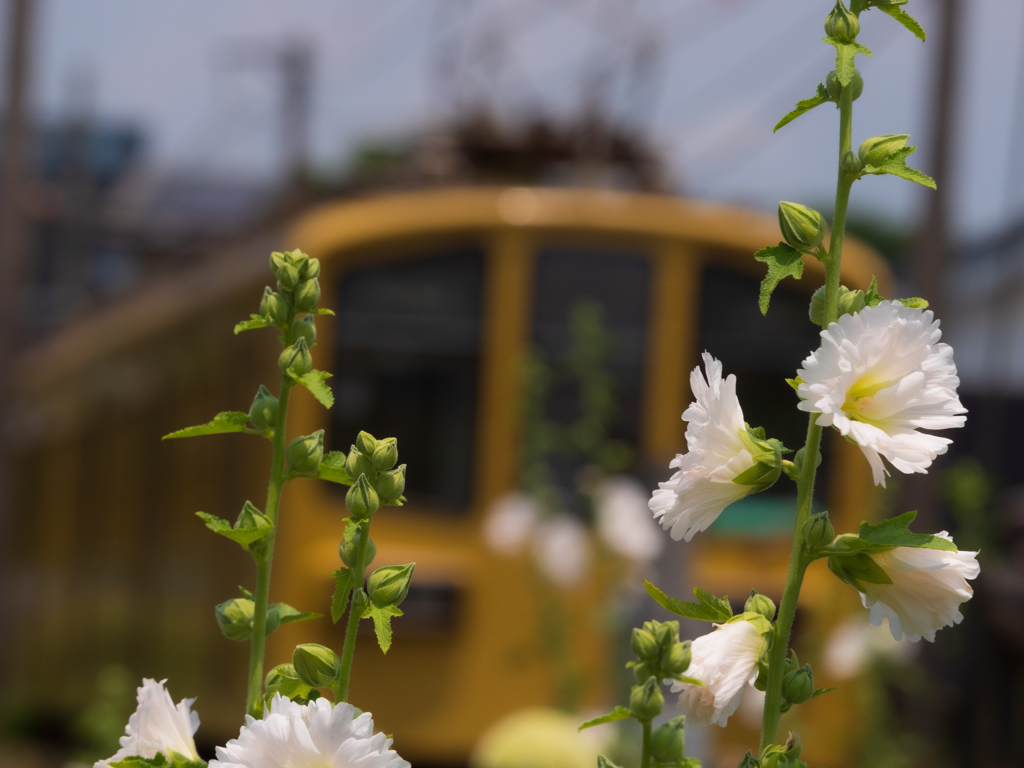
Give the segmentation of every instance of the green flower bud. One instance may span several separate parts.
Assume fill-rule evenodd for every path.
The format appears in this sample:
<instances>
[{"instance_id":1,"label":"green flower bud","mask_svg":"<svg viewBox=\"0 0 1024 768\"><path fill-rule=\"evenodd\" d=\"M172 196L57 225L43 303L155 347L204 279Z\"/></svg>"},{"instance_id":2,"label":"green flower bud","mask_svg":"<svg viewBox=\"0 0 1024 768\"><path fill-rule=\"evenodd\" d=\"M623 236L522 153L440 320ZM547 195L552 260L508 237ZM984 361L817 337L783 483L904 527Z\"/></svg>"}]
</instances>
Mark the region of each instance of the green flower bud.
<instances>
[{"instance_id":1,"label":"green flower bud","mask_svg":"<svg viewBox=\"0 0 1024 768\"><path fill-rule=\"evenodd\" d=\"M368 457L372 457L376 449L377 441L372 435L362 430L357 436L356 441L356 446L362 454Z\"/></svg>"},{"instance_id":2,"label":"green flower bud","mask_svg":"<svg viewBox=\"0 0 1024 768\"><path fill-rule=\"evenodd\" d=\"M654 635L642 629L636 628L632 629L631 646L633 652L640 660L654 660L658 659L660 652L660 647Z\"/></svg>"},{"instance_id":3,"label":"green flower bud","mask_svg":"<svg viewBox=\"0 0 1024 768\"><path fill-rule=\"evenodd\" d=\"M299 249L293 249L295 250L288 251L284 254L286 262L296 267L297 270L305 269L309 261L309 256Z\"/></svg>"},{"instance_id":4,"label":"green flower bud","mask_svg":"<svg viewBox=\"0 0 1024 768\"><path fill-rule=\"evenodd\" d=\"M296 340L302 338L306 341L307 347L311 347L316 343L317 333L315 318L311 315L306 315L305 317L295 320L292 325L292 338Z\"/></svg>"},{"instance_id":5,"label":"green flower bud","mask_svg":"<svg viewBox=\"0 0 1024 768\"><path fill-rule=\"evenodd\" d=\"M864 166L870 165L878 167L893 153L903 149L909 139L909 135L884 135L866 139L860 146L858 152L859 159Z\"/></svg>"},{"instance_id":6,"label":"green flower bud","mask_svg":"<svg viewBox=\"0 0 1024 768\"><path fill-rule=\"evenodd\" d=\"M802 750L802 744L799 733L791 732L788 737L785 747L785 754L791 761L793 765L799 765L799 760Z\"/></svg>"},{"instance_id":7,"label":"green flower bud","mask_svg":"<svg viewBox=\"0 0 1024 768\"><path fill-rule=\"evenodd\" d=\"M395 469L389 471L381 472L376 479L374 484L381 504L393 504L399 500L404 492L406 483L406 465L402 464Z\"/></svg>"},{"instance_id":8,"label":"green flower bud","mask_svg":"<svg viewBox=\"0 0 1024 768\"><path fill-rule=\"evenodd\" d=\"M303 312L311 312L315 310L321 297L321 290L318 279L314 278L313 279L301 281L295 288L293 293L296 311Z\"/></svg>"},{"instance_id":9,"label":"green flower bud","mask_svg":"<svg viewBox=\"0 0 1024 768\"><path fill-rule=\"evenodd\" d=\"M857 155L855 155L852 151L848 151L842 156L840 164L843 171L849 174L856 175L860 173L863 169L862 165Z\"/></svg>"},{"instance_id":10,"label":"green flower bud","mask_svg":"<svg viewBox=\"0 0 1024 768\"><path fill-rule=\"evenodd\" d=\"M843 87L839 81L835 71L833 70L828 73L825 83L827 94L836 101L840 100ZM853 101L857 100L862 95L864 84L863 79L859 71L855 69L850 85L853 89Z\"/></svg>"},{"instance_id":11,"label":"green flower bud","mask_svg":"<svg viewBox=\"0 0 1024 768\"><path fill-rule=\"evenodd\" d=\"M660 713L664 704L664 697L659 682L655 677L651 676L641 685L634 686L631 691L629 702L629 707L640 721L650 721Z\"/></svg>"},{"instance_id":12,"label":"green flower bud","mask_svg":"<svg viewBox=\"0 0 1024 768\"><path fill-rule=\"evenodd\" d=\"M644 661L634 666L633 671L636 679L638 683L646 682L648 678L656 677L659 671L657 662Z\"/></svg>"},{"instance_id":13,"label":"green flower bud","mask_svg":"<svg viewBox=\"0 0 1024 768\"><path fill-rule=\"evenodd\" d=\"M268 319L274 324L279 326L284 324L287 320L289 315L289 303L287 299L280 294L275 292L268 286L266 286L264 292L260 305L260 315Z\"/></svg>"},{"instance_id":14,"label":"green flower bud","mask_svg":"<svg viewBox=\"0 0 1024 768\"><path fill-rule=\"evenodd\" d=\"M806 702L812 695L814 691L813 673L809 664L794 670L786 674L783 680L783 695L786 699L794 704L800 704Z\"/></svg>"},{"instance_id":15,"label":"green flower bud","mask_svg":"<svg viewBox=\"0 0 1024 768\"><path fill-rule=\"evenodd\" d=\"M668 622L653 622L654 626L654 635L659 645L663 649L670 647L674 644L679 641L679 625L677 621L670 621Z\"/></svg>"},{"instance_id":16,"label":"green flower bud","mask_svg":"<svg viewBox=\"0 0 1024 768\"><path fill-rule=\"evenodd\" d=\"M814 210L799 204L784 201L779 203L778 212L779 222L783 237L788 244L799 251L811 251L820 246L825 236L827 226L821 214Z\"/></svg>"},{"instance_id":17,"label":"green flower bud","mask_svg":"<svg viewBox=\"0 0 1024 768\"><path fill-rule=\"evenodd\" d=\"M370 600L377 606L398 605L405 599L409 590L415 563L402 565L384 566L374 571L369 577L367 583L367 589Z\"/></svg>"},{"instance_id":18,"label":"green flower bud","mask_svg":"<svg viewBox=\"0 0 1024 768\"><path fill-rule=\"evenodd\" d=\"M667 649L663 649L661 656L661 668L668 677L676 678L684 673L689 667L691 660L691 642L688 640L683 642L678 642L674 644Z\"/></svg>"},{"instance_id":19,"label":"green flower bud","mask_svg":"<svg viewBox=\"0 0 1024 768\"><path fill-rule=\"evenodd\" d=\"M363 606L369 601L365 590L361 586L353 591L353 604L357 606Z\"/></svg>"},{"instance_id":20,"label":"green flower bud","mask_svg":"<svg viewBox=\"0 0 1024 768\"><path fill-rule=\"evenodd\" d=\"M769 598L752 590L750 595L745 604L744 611L756 613L761 615L769 621L773 619L776 611L776 607L773 601Z\"/></svg>"},{"instance_id":21,"label":"green flower bud","mask_svg":"<svg viewBox=\"0 0 1024 768\"><path fill-rule=\"evenodd\" d=\"M368 519L378 508L380 504L378 495L368 481L366 475L362 473L346 494L346 506L355 519Z\"/></svg>"},{"instance_id":22,"label":"green flower bud","mask_svg":"<svg viewBox=\"0 0 1024 768\"><path fill-rule=\"evenodd\" d=\"M651 736L651 752L655 762L670 765L675 765L679 763L684 755L685 747L684 724L685 716L679 716L658 727Z\"/></svg>"},{"instance_id":23,"label":"green flower bud","mask_svg":"<svg viewBox=\"0 0 1024 768\"><path fill-rule=\"evenodd\" d=\"M860 27L858 18L844 6L841 0L837 0L836 5L830 13L825 23L826 34L833 39L846 43L853 42L859 33Z\"/></svg>"},{"instance_id":24,"label":"green flower bud","mask_svg":"<svg viewBox=\"0 0 1024 768\"><path fill-rule=\"evenodd\" d=\"M270 268L276 276L280 268L288 262L284 253L280 252L272 252L270 256Z\"/></svg>"},{"instance_id":25,"label":"green flower bud","mask_svg":"<svg viewBox=\"0 0 1024 768\"><path fill-rule=\"evenodd\" d=\"M290 346L283 350L278 359L278 366L283 371L288 371L297 376L306 375L312 368L312 357L304 338L299 338Z\"/></svg>"},{"instance_id":26,"label":"green flower bud","mask_svg":"<svg viewBox=\"0 0 1024 768\"><path fill-rule=\"evenodd\" d=\"M297 677L306 685L312 688L319 688L332 686L337 682L342 668L341 661L335 652L329 648L316 644L304 644L296 647L293 653L293 664Z\"/></svg>"},{"instance_id":27,"label":"green flower bud","mask_svg":"<svg viewBox=\"0 0 1024 768\"><path fill-rule=\"evenodd\" d=\"M866 297L863 291L857 290L852 291L841 285L837 308L838 312L837 317L861 311L866 305ZM821 286L812 296L809 311L809 315L811 322L819 326L823 324L824 317L825 287Z\"/></svg>"},{"instance_id":28,"label":"green flower bud","mask_svg":"<svg viewBox=\"0 0 1024 768\"><path fill-rule=\"evenodd\" d=\"M357 479L362 475L369 475L372 471L372 467L370 459L353 445L346 459L346 471L350 477Z\"/></svg>"},{"instance_id":29,"label":"green flower bud","mask_svg":"<svg viewBox=\"0 0 1024 768\"><path fill-rule=\"evenodd\" d=\"M295 266L287 263L281 265L277 272L279 290L291 292L299 282L299 273Z\"/></svg>"},{"instance_id":30,"label":"green flower bud","mask_svg":"<svg viewBox=\"0 0 1024 768\"><path fill-rule=\"evenodd\" d=\"M301 266L299 271L301 280L308 280L317 279L320 275L320 263L318 259L314 258L308 258Z\"/></svg>"},{"instance_id":31,"label":"green flower bud","mask_svg":"<svg viewBox=\"0 0 1024 768\"><path fill-rule=\"evenodd\" d=\"M254 604L252 600L241 598L236 598L217 605L215 609L216 620L224 636L230 640L243 642L251 637L254 615Z\"/></svg>"},{"instance_id":32,"label":"green flower bud","mask_svg":"<svg viewBox=\"0 0 1024 768\"><path fill-rule=\"evenodd\" d=\"M292 470L301 473L316 472L323 457L323 442L324 430L320 430L310 435L296 438L289 443L285 455Z\"/></svg>"},{"instance_id":33,"label":"green flower bud","mask_svg":"<svg viewBox=\"0 0 1024 768\"><path fill-rule=\"evenodd\" d=\"M798 471L802 471L802 466L806 452L806 448L801 448L796 453L794 457L794 463ZM821 465L822 455L819 449L816 455L816 467Z\"/></svg>"},{"instance_id":34,"label":"green flower bud","mask_svg":"<svg viewBox=\"0 0 1024 768\"><path fill-rule=\"evenodd\" d=\"M749 749L745 754L738 767L739 768L760 768L760 762L755 758Z\"/></svg>"},{"instance_id":35,"label":"green flower bud","mask_svg":"<svg viewBox=\"0 0 1024 768\"><path fill-rule=\"evenodd\" d=\"M266 696L271 697L277 693L289 698L297 696L302 697L307 697L312 689L300 680L293 664L283 664L275 667L268 672L265 679Z\"/></svg>"},{"instance_id":36,"label":"green flower bud","mask_svg":"<svg viewBox=\"0 0 1024 768\"><path fill-rule=\"evenodd\" d=\"M827 511L811 516L806 520L801 530L801 535L808 548L813 549L823 548L831 544L835 536L833 527L830 522L828 512Z\"/></svg>"},{"instance_id":37,"label":"green flower bud","mask_svg":"<svg viewBox=\"0 0 1024 768\"><path fill-rule=\"evenodd\" d=\"M339 545L339 556L343 563L349 568L355 570L357 566L356 562L360 544L365 534L365 530L364 526L358 526L351 540L347 541L342 541ZM377 550L373 541L369 538L367 545L365 556L364 568L370 564L375 558Z\"/></svg>"},{"instance_id":38,"label":"green flower bud","mask_svg":"<svg viewBox=\"0 0 1024 768\"><path fill-rule=\"evenodd\" d=\"M395 466L398 457L397 442L396 438L386 438L378 441L375 449L372 455L372 463L375 470L388 470Z\"/></svg>"},{"instance_id":39,"label":"green flower bud","mask_svg":"<svg viewBox=\"0 0 1024 768\"><path fill-rule=\"evenodd\" d=\"M257 429L265 431L274 429L276 425L279 411L279 403L277 398L270 393L265 386L261 385L251 405L249 413L249 422Z\"/></svg>"}]
</instances>

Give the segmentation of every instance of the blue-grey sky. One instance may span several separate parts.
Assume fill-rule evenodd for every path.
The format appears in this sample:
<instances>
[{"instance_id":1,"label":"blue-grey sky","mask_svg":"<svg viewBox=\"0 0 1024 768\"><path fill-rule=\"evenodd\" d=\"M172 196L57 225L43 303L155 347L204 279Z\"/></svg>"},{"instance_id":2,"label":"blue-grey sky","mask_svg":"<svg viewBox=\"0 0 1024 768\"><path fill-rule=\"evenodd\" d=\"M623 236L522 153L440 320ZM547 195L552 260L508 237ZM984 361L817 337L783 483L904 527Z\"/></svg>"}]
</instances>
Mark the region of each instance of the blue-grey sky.
<instances>
[{"instance_id":1,"label":"blue-grey sky","mask_svg":"<svg viewBox=\"0 0 1024 768\"><path fill-rule=\"evenodd\" d=\"M233 71L224 65L226 51L239 44L269 46L284 40L305 40L316 52L312 148L317 163L337 167L359 141L402 136L444 120L459 103L485 97L500 113L511 118L536 105L560 115L577 109L595 73L608 68L611 85L601 92L610 109L643 125L669 160L673 181L686 194L773 210L778 198L814 203L832 198L837 112L828 104L772 136L771 128L796 100L810 96L831 66L831 48L821 42L827 0L392 0L41 0L36 35L35 102L41 116L55 116L68 109L70 84L86 75L94 81L94 112L103 117L137 122L151 134L150 159L155 167L200 169L239 176L267 176L277 168L275 90L269 73ZM1010 138L1024 30L1024 4L1018 0L966 0L966 67L962 74L959 129L962 141L956 164L957 231L966 238L994 231L1024 209L1024 194L1007 194ZM867 86L855 110L855 143L873 134L908 132L925 149L931 136L926 112L936 51L877 11L865 14L860 38L876 55L859 61ZM914 221L929 191L893 178L870 178L855 187L853 206L898 222ZM631 47L623 42L648 41L655 65L646 70L630 69ZM912 0L908 7L927 29L934 28L934 0ZM913 159L927 171L925 151Z\"/></svg>"}]
</instances>

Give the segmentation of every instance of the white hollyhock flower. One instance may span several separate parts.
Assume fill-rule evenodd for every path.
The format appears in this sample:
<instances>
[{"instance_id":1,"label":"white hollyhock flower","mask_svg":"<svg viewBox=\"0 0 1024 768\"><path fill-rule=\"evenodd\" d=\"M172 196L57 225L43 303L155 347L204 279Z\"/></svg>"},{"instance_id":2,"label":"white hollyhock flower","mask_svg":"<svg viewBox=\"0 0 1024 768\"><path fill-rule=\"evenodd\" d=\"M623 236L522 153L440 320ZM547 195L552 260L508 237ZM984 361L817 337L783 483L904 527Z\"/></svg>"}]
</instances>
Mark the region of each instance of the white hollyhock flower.
<instances>
[{"instance_id":1,"label":"white hollyhock flower","mask_svg":"<svg viewBox=\"0 0 1024 768\"><path fill-rule=\"evenodd\" d=\"M734 483L734 479L755 465L755 459L744 439L747 435L742 409L736 396L736 378L733 374L722 380L722 363L705 352L703 358L707 380L697 366L690 375L691 387L695 400L681 417L689 423L686 432L688 453L677 455L670 465L678 470L668 482L660 483L649 502L650 509L675 540L690 540L696 532L703 531L713 523L725 508L755 490L756 486Z\"/></svg>"},{"instance_id":2,"label":"white hollyhock flower","mask_svg":"<svg viewBox=\"0 0 1024 768\"><path fill-rule=\"evenodd\" d=\"M599 487L596 493L596 520L598 532L610 550L630 560L647 563L657 558L663 550L664 540L648 509L647 489L633 477L617 476L607 479Z\"/></svg>"},{"instance_id":3,"label":"white hollyhock flower","mask_svg":"<svg viewBox=\"0 0 1024 768\"><path fill-rule=\"evenodd\" d=\"M490 549L502 555L513 556L521 552L534 533L540 518L539 511L535 502L529 495L520 491L516 491L503 495L494 502L489 511L483 525L483 533L484 541Z\"/></svg>"},{"instance_id":4,"label":"white hollyhock flower","mask_svg":"<svg viewBox=\"0 0 1024 768\"><path fill-rule=\"evenodd\" d=\"M885 486L886 471L881 456L903 473L924 473L937 456L946 452L951 440L921 432L917 429L943 429L964 426L966 413L955 391L959 383L950 345L939 343L941 332L932 312L904 307L898 302L885 301L851 315L845 315L822 332L822 347L806 359L798 373L801 382L798 388L801 410L818 413L817 425L835 427L858 444L871 465L875 483Z\"/></svg>"},{"instance_id":5,"label":"white hollyhock flower","mask_svg":"<svg viewBox=\"0 0 1024 768\"><path fill-rule=\"evenodd\" d=\"M585 577L590 563L591 549L589 534L585 525L575 516L563 512L541 522L536 531L533 543L533 553L536 565L549 580L561 587L570 587L576 585Z\"/></svg>"},{"instance_id":6,"label":"white hollyhock flower","mask_svg":"<svg viewBox=\"0 0 1024 768\"><path fill-rule=\"evenodd\" d=\"M355 710L350 704L340 703L332 707L329 701L321 698L302 706L276 693L260 721L248 716L238 738L217 749L217 758L209 763L210 767L233 768L410 768L410 764L390 748L393 741L382 734L373 735L373 720L368 712L354 718Z\"/></svg>"},{"instance_id":7,"label":"white hollyhock flower","mask_svg":"<svg viewBox=\"0 0 1024 768\"><path fill-rule=\"evenodd\" d=\"M725 726L728 719L740 706L746 686L756 679L758 672L758 661L765 647L764 635L751 622L741 620L717 626L716 630L693 641L691 647L691 663L685 674L689 677L701 680L705 686L699 686L675 680L670 681L672 690L679 694L679 705L686 715L688 724Z\"/></svg>"},{"instance_id":8,"label":"white hollyhock flower","mask_svg":"<svg viewBox=\"0 0 1024 768\"><path fill-rule=\"evenodd\" d=\"M130 757L155 758L159 753L169 758L172 752L192 760L199 760L193 737L200 724L198 714L190 710L195 699L184 699L176 706L164 686L166 680L160 682L150 679L143 679L143 685L137 689L137 709L131 716L126 728L126 735L120 738L121 749L109 759L96 762L94 768L108 768L112 764Z\"/></svg>"},{"instance_id":9,"label":"white hollyhock flower","mask_svg":"<svg viewBox=\"0 0 1024 768\"><path fill-rule=\"evenodd\" d=\"M933 643L938 629L959 623L963 618L958 606L971 598L973 591L965 579L975 579L980 573L976 552L962 551L949 551L927 548L897 547L891 550L869 555L894 583L890 584L860 583L862 603L870 610L871 624L880 626L883 618L888 618L889 629L897 641L905 635L909 641L918 641L923 637ZM943 531L935 536L952 541L947 532Z\"/></svg>"}]
</instances>

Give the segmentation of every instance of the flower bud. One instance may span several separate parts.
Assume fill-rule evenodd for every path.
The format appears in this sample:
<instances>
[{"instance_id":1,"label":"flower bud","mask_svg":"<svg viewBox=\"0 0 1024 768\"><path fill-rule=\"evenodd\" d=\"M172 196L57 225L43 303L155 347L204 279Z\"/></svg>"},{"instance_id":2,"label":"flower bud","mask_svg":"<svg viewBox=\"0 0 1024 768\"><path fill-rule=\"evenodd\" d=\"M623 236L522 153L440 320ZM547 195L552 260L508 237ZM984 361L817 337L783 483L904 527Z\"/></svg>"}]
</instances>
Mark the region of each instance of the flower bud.
<instances>
[{"instance_id":1,"label":"flower bud","mask_svg":"<svg viewBox=\"0 0 1024 768\"><path fill-rule=\"evenodd\" d=\"M299 273L295 266L285 262L277 271L278 282L279 290L291 292L299 282Z\"/></svg>"},{"instance_id":2,"label":"flower bud","mask_svg":"<svg viewBox=\"0 0 1024 768\"><path fill-rule=\"evenodd\" d=\"M646 682L649 677L656 676L659 671L657 663L655 662L644 661L634 666L633 671L636 679L638 683Z\"/></svg>"},{"instance_id":3,"label":"flower bud","mask_svg":"<svg viewBox=\"0 0 1024 768\"><path fill-rule=\"evenodd\" d=\"M369 577L367 583L367 589L370 600L377 606L398 605L405 599L409 590L415 563L387 566L376 569Z\"/></svg>"},{"instance_id":4,"label":"flower bud","mask_svg":"<svg viewBox=\"0 0 1024 768\"><path fill-rule=\"evenodd\" d=\"M255 428L265 431L274 429L276 425L279 411L279 403L277 398L270 393L265 386L261 385L251 405L249 413L249 421Z\"/></svg>"},{"instance_id":5,"label":"flower bud","mask_svg":"<svg viewBox=\"0 0 1024 768\"><path fill-rule=\"evenodd\" d=\"M260 315L268 319L274 324L279 326L283 324L287 321L289 314L289 303L287 299L280 294L275 292L268 286L266 286L264 292L260 305Z\"/></svg>"},{"instance_id":6,"label":"flower bud","mask_svg":"<svg viewBox=\"0 0 1024 768\"><path fill-rule=\"evenodd\" d=\"M790 763L783 747L778 745L771 745L765 749L758 764L762 768L791 768Z\"/></svg>"},{"instance_id":7,"label":"flower bud","mask_svg":"<svg viewBox=\"0 0 1024 768\"><path fill-rule=\"evenodd\" d=\"M282 664L271 669L267 674L265 680L266 695L270 697L277 693L290 698L294 696L307 696L311 689L299 679L293 664Z\"/></svg>"},{"instance_id":8,"label":"flower bud","mask_svg":"<svg viewBox=\"0 0 1024 768\"><path fill-rule=\"evenodd\" d=\"M302 281L316 279L320 276L320 261L315 258L308 258L302 265L295 265L299 267L300 278Z\"/></svg>"},{"instance_id":9,"label":"flower bud","mask_svg":"<svg viewBox=\"0 0 1024 768\"><path fill-rule=\"evenodd\" d=\"M397 442L396 438L386 438L377 442L375 449L372 455L372 463L375 470L388 470L395 466L398 457Z\"/></svg>"},{"instance_id":10,"label":"flower bud","mask_svg":"<svg viewBox=\"0 0 1024 768\"><path fill-rule=\"evenodd\" d=\"M675 643L667 649L663 649L661 656L661 668L666 675L674 678L684 673L689 667L691 659L691 644L689 640Z\"/></svg>"},{"instance_id":11,"label":"flower bud","mask_svg":"<svg viewBox=\"0 0 1024 768\"><path fill-rule=\"evenodd\" d=\"M837 308L837 318L847 314L855 314L866 307L866 297L863 291L857 290L852 291L841 285ZM824 319L825 287L821 286L812 296L809 311L809 315L811 322L817 325L823 325Z\"/></svg>"},{"instance_id":12,"label":"flower bud","mask_svg":"<svg viewBox=\"0 0 1024 768\"><path fill-rule=\"evenodd\" d=\"M341 661L333 650L324 646L310 643L297 646L293 653L293 664L297 677L306 685L312 688L319 688L332 686L336 683L340 675L342 666Z\"/></svg>"},{"instance_id":13,"label":"flower bud","mask_svg":"<svg viewBox=\"0 0 1024 768\"><path fill-rule=\"evenodd\" d=\"M215 609L216 620L224 636L230 640L239 641L245 641L251 636L254 616L254 604L252 600L244 598L236 598L217 605Z\"/></svg>"},{"instance_id":14,"label":"flower bud","mask_svg":"<svg viewBox=\"0 0 1024 768\"><path fill-rule=\"evenodd\" d=\"M357 479L362 475L369 475L372 471L372 467L370 459L362 453L353 444L346 459L345 467L348 474L351 478Z\"/></svg>"},{"instance_id":15,"label":"flower bud","mask_svg":"<svg viewBox=\"0 0 1024 768\"><path fill-rule=\"evenodd\" d=\"M631 646L633 653L641 660L657 659L659 657L660 649L657 641L654 635L642 629L636 628L632 629Z\"/></svg>"},{"instance_id":16,"label":"flower bud","mask_svg":"<svg viewBox=\"0 0 1024 768\"><path fill-rule=\"evenodd\" d=\"M745 604L744 611L756 613L761 615L769 621L773 619L776 611L776 607L773 601L769 598L752 590L750 595Z\"/></svg>"},{"instance_id":17,"label":"flower bud","mask_svg":"<svg viewBox=\"0 0 1024 768\"><path fill-rule=\"evenodd\" d=\"M288 262L285 253L279 252L272 252L270 256L270 268L276 276L281 266Z\"/></svg>"},{"instance_id":18,"label":"flower bud","mask_svg":"<svg viewBox=\"0 0 1024 768\"><path fill-rule=\"evenodd\" d=\"M351 540L347 541L342 541L339 546L339 556L343 563L349 568L355 570L357 566L356 560L357 560L359 547L364 535L366 535L364 526L359 525ZM376 547L372 539L368 539L363 567L367 566L375 559L376 553Z\"/></svg>"},{"instance_id":19,"label":"flower bud","mask_svg":"<svg viewBox=\"0 0 1024 768\"><path fill-rule=\"evenodd\" d=\"M368 598L366 592L362 587L359 587L353 591L352 601L355 606L363 606L368 602Z\"/></svg>"},{"instance_id":20,"label":"flower bud","mask_svg":"<svg viewBox=\"0 0 1024 768\"><path fill-rule=\"evenodd\" d=\"M853 42L861 29L857 16L847 9L841 0L837 0L836 4L825 21L825 31L829 37L844 43Z\"/></svg>"},{"instance_id":21,"label":"flower bud","mask_svg":"<svg viewBox=\"0 0 1024 768\"><path fill-rule=\"evenodd\" d=\"M355 519L368 519L379 507L379 497L367 479L366 475L362 473L346 494L346 506Z\"/></svg>"},{"instance_id":22,"label":"flower bud","mask_svg":"<svg viewBox=\"0 0 1024 768\"><path fill-rule=\"evenodd\" d=\"M316 343L317 331L314 317L311 315L306 315L305 317L295 320L292 325L292 338L295 340L302 338L306 341L307 347L311 347Z\"/></svg>"},{"instance_id":23,"label":"flower bud","mask_svg":"<svg viewBox=\"0 0 1024 768\"><path fill-rule=\"evenodd\" d=\"M299 338L290 346L283 350L278 359L278 366L283 371L288 371L296 376L306 375L312 368L312 357L304 338Z\"/></svg>"},{"instance_id":24,"label":"flower bud","mask_svg":"<svg viewBox=\"0 0 1024 768\"><path fill-rule=\"evenodd\" d=\"M677 621L671 621L667 622L653 622L655 629L653 633L659 645L663 649L671 646L679 640L679 626Z\"/></svg>"},{"instance_id":25,"label":"flower bud","mask_svg":"<svg viewBox=\"0 0 1024 768\"><path fill-rule=\"evenodd\" d=\"M800 704L805 702L813 695L814 689L813 675L810 665L808 664L786 673L783 679L783 695L786 699L794 704Z\"/></svg>"},{"instance_id":26,"label":"flower bud","mask_svg":"<svg viewBox=\"0 0 1024 768\"><path fill-rule=\"evenodd\" d=\"M631 691L629 702L629 707L640 721L650 721L660 713L664 704L664 697L659 682L655 677L651 676L641 685L634 686Z\"/></svg>"},{"instance_id":27,"label":"flower bud","mask_svg":"<svg viewBox=\"0 0 1024 768\"><path fill-rule=\"evenodd\" d=\"M376 449L377 441L372 435L364 431L360 431L356 439L356 446L361 453L368 457L372 457Z\"/></svg>"},{"instance_id":28,"label":"flower bud","mask_svg":"<svg viewBox=\"0 0 1024 768\"><path fill-rule=\"evenodd\" d=\"M849 174L857 175L864 169L857 155L855 155L852 151L848 151L841 157L840 165L843 171Z\"/></svg>"},{"instance_id":29,"label":"flower bud","mask_svg":"<svg viewBox=\"0 0 1024 768\"><path fill-rule=\"evenodd\" d=\"M801 528L801 535L808 548L815 549L826 547L831 544L835 536L833 527L830 521L828 511L810 516Z\"/></svg>"},{"instance_id":30,"label":"flower bud","mask_svg":"<svg viewBox=\"0 0 1024 768\"><path fill-rule=\"evenodd\" d=\"M826 91L831 98L838 101L841 97L843 86L839 81L834 69L828 73L825 83ZM859 71L855 69L850 85L853 89L853 101L857 100L862 95L864 84L863 79Z\"/></svg>"},{"instance_id":31,"label":"flower bud","mask_svg":"<svg viewBox=\"0 0 1024 768\"><path fill-rule=\"evenodd\" d=\"M289 443L285 455L292 470L301 473L316 472L323 457L323 442L324 430L320 430L310 435L296 438Z\"/></svg>"},{"instance_id":32,"label":"flower bud","mask_svg":"<svg viewBox=\"0 0 1024 768\"><path fill-rule=\"evenodd\" d=\"M778 212L779 221L783 237L788 244L799 251L810 251L820 246L824 239L827 226L821 214L814 210L798 204L784 201L779 203Z\"/></svg>"},{"instance_id":33,"label":"flower bud","mask_svg":"<svg viewBox=\"0 0 1024 768\"><path fill-rule=\"evenodd\" d=\"M866 139L860 146L858 152L859 159L863 165L879 166L893 153L903 149L909 139L909 135L884 135Z\"/></svg>"},{"instance_id":34,"label":"flower bud","mask_svg":"<svg viewBox=\"0 0 1024 768\"><path fill-rule=\"evenodd\" d=\"M295 288L293 294L296 311L303 312L311 312L315 310L321 297L321 290L318 279L314 278L313 279L301 281Z\"/></svg>"},{"instance_id":35,"label":"flower bud","mask_svg":"<svg viewBox=\"0 0 1024 768\"><path fill-rule=\"evenodd\" d=\"M739 768L760 768L760 762L755 758L749 749L745 754L738 767Z\"/></svg>"},{"instance_id":36,"label":"flower bud","mask_svg":"<svg viewBox=\"0 0 1024 768\"><path fill-rule=\"evenodd\" d=\"M796 453L794 457L794 463L798 471L802 471L802 467L806 452L806 448L801 448ZM816 467L821 465L822 455L820 449L816 454Z\"/></svg>"},{"instance_id":37,"label":"flower bud","mask_svg":"<svg viewBox=\"0 0 1024 768\"><path fill-rule=\"evenodd\" d=\"M406 465L402 464L395 469L389 471L381 472L376 479L374 484L381 504L393 504L399 500L404 492L406 483Z\"/></svg>"},{"instance_id":38,"label":"flower bud","mask_svg":"<svg viewBox=\"0 0 1024 768\"><path fill-rule=\"evenodd\" d=\"M659 726L651 736L651 752L655 762L670 765L677 765L682 758L685 750L685 743L684 728L685 716L679 716Z\"/></svg>"}]
</instances>

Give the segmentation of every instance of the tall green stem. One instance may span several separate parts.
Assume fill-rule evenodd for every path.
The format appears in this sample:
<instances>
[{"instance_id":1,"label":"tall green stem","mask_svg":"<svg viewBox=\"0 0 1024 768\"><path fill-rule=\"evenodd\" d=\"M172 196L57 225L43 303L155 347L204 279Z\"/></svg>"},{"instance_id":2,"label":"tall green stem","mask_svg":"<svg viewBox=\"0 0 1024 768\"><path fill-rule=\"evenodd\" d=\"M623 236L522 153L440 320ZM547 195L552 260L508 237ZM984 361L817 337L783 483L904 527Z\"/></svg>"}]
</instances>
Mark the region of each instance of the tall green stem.
<instances>
[{"instance_id":1,"label":"tall green stem","mask_svg":"<svg viewBox=\"0 0 1024 768\"><path fill-rule=\"evenodd\" d=\"M335 702L347 701L351 669L353 661L357 631L362 611L362 603L357 603L357 596L364 595L363 590L366 554L370 539L369 534L370 520L364 520L358 524L363 527L360 538L360 544L357 556L353 592L351 598L341 661L342 667L338 682L335 688Z\"/></svg>"},{"instance_id":2,"label":"tall green stem","mask_svg":"<svg viewBox=\"0 0 1024 768\"><path fill-rule=\"evenodd\" d=\"M776 619L768 661L769 667L760 747L761 751L776 742L782 702L782 686L794 618L804 575L810 560L801 537L801 529L811 513L822 428L815 423L818 415L812 412L809 422L801 469L798 478L798 493L794 537L786 583ZM825 310L822 325L825 329L837 319L842 251L850 192L855 176L843 168L843 158L851 149L853 88L845 87L840 98L840 131L838 181L829 252L826 261L826 279Z\"/></svg>"},{"instance_id":3,"label":"tall green stem","mask_svg":"<svg viewBox=\"0 0 1024 768\"><path fill-rule=\"evenodd\" d=\"M652 725L650 720L641 721L642 729L642 747L641 768L650 768L651 762L651 731Z\"/></svg>"}]
</instances>

